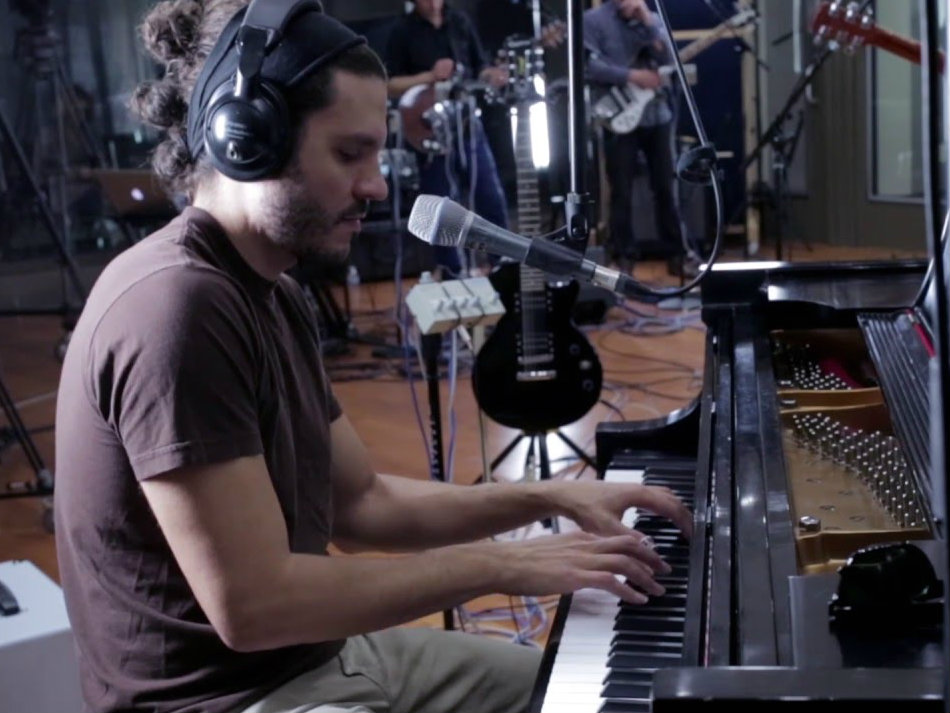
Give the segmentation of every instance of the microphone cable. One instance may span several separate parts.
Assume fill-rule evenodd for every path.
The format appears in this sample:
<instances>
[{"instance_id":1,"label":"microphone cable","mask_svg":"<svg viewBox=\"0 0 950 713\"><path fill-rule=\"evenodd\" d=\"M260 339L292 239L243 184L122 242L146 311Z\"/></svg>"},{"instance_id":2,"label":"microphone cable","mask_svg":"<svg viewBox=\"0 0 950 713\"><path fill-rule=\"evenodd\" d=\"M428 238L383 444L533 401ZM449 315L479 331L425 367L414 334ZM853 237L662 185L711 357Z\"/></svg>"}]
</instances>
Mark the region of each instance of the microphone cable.
<instances>
[{"instance_id":1,"label":"microphone cable","mask_svg":"<svg viewBox=\"0 0 950 713\"><path fill-rule=\"evenodd\" d=\"M926 297L931 285L935 268L934 263L934 257L928 263L928 268L917 294L911 304L911 307L923 307ZM945 258L947 248L948 228L948 224L950 224L950 213L946 213L943 225L940 242L941 250L941 258Z\"/></svg>"}]
</instances>

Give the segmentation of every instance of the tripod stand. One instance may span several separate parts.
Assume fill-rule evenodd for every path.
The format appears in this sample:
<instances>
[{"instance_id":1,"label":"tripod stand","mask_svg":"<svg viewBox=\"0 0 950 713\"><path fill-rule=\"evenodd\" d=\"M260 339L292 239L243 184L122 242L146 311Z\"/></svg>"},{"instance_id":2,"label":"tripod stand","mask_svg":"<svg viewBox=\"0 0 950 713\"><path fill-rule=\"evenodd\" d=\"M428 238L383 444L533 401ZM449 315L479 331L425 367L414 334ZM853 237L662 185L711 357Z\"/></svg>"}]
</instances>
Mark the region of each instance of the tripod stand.
<instances>
[{"instance_id":1,"label":"tripod stand","mask_svg":"<svg viewBox=\"0 0 950 713\"><path fill-rule=\"evenodd\" d=\"M48 174L44 190L33 167L47 168L39 159L38 146L34 145L34 161L32 166L6 115L0 110L0 148L5 144L29 190L41 220L51 236L60 261L63 284L63 305L60 309L0 310L0 316L51 314L62 314L67 335L57 351L62 352L80 308L71 305L68 284L81 305L85 303L87 294L68 248L69 223L65 189L68 166L63 118L67 108L61 99L65 95L71 112L77 111L71 97L63 88L65 75L59 60L55 34L48 25L49 11L30 17L30 27L17 35L17 46L38 82L43 81L52 88L58 148L59 173L55 178ZM13 484L6 493L0 493L0 499L31 496L50 496L53 490L53 475L43 461L17 410L16 406L0 374L0 403L15 438L22 447L35 474L34 481ZM52 510L47 506L42 519L46 528L52 531ZM54 213L52 195L58 195L59 221ZM40 146L48 136L41 127L38 133ZM35 109L39 115L43 108L37 92ZM59 191L54 191L55 182Z\"/></svg>"},{"instance_id":2,"label":"tripod stand","mask_svg":"<svg viewBox=\"0 0 950 713\"><path fill-rule=\"evenodd\" d=\"M804 124L804 110L800 110L795 127L790 134L785 132L785 126L791 117L795 106L833 52L832 47L824 46L817 54L810 64L805 67L783 106L760 138L756 146L745 158L739 168L739 174L743 176L753 162L759 160L766 146L773 148L773 180L772 193L777 217L776 236L777 259L781 260L786 223L789 217L788 206L788 169L794 156ZM748 199L739 205L727 224L732 222L738 214L750 204Z\"/></svg>"},{"instance_id":3,"label":"tripod stand","mask_svg":"<svg viewBox=\"0 0 950 713\"><path fill-rule=\"evenodd\" d=\"M15 56L28 73L33 89L32 102L21 101L18 127L21 135L33 137L30 157L17 137L17 131L0 110L0 133L18 167L40 219L52 238L60 260L63 302L60 308L0 310L0 315L33 315L56 314L63 315L65 332L71 332L75 318L85 301L86 293L69 250L70 224L66 186L70 171L64 118L69 117L77 130L78 140L94 164L102 164L102 158L78 107L78 101L68 85L59 55L59 38L49 25L50 13L48 9L29 13L30 25L17 33Z\"/></svg>"},{"instance_id":4,"label":"tripod stand","mask_svg":"<svg viewBox=\"0 0 950 713\"><path fill-rule=\"evenodd\" d=\"M489 473L485 474L484 480L489 480L490 476L497 468L525 438L529 439L528 448L526 453L524 469L526 473L531 470L533 464L537 464L539 480L551 480L551 467L547 441L547 437L553 433L577 455L579 459L589 466L596 469L596 464L593 458L585 452L573 441L560 430L556 429L552 431L540 432L524 432L517 434L490 464ZM545 519L542 524L557 532L556 519Z\"/></svg>"},{"instance_id":5,"label":"tripod stand","mask_svg":"<svg viewBox=\"0 0 950 713\"><path fill-rule=\"evenodd\" d=\"M0 500L27 497L44 497L44 509L42 515L43 528L49 532L53 531L52 495L54 482L52 472L48 469L22 420L3 379L0 373L0 405L9 424L9 431L22 448L34 473L34 481L18 481L9 484L6 492L0 492Z\"/></svg>"},{"instance_id":6,"label":"tripod stand","mask_svg":"<svg viewBox=\"0 0 950 713\"><path fill-rule=\"evenodd\" d=\"M550 461L547 444L547 437L552 433L562 440L583 462L592 467L597 467L594 459L586 453L559 429L547 432L524 432L517 434L490 464L490 471L494 471L525 438L529 439L528 449L526 454L525 463L526 471L533 459L538 465L541 480L550 479L551 475Z\"/></svg>"},{"instance_id":7,"label":"tripod stand","mask_svg":"<svg viewBox=\"0 0 950 713\"><path fill-rule=\"evenodd\" d=\"M801 134L804 122L804 111L799 111L797 122L791 133L780 131L775 132L770 142L773 150L773 193L776 216L775 238L776 250L776 260L783 260L783 248L784 226L789 221L788 206L789 193L788 188L788 169L793 159Z\"/></svg>"}]
</instances>

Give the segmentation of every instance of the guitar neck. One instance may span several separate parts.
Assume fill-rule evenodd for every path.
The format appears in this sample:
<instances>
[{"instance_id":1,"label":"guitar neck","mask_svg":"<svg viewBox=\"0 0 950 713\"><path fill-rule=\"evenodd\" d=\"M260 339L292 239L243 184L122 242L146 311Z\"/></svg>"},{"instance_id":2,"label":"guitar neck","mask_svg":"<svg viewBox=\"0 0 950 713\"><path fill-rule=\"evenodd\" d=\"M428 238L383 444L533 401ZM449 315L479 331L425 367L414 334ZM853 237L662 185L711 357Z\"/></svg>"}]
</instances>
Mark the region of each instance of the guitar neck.
<instances>
[{"instance_id":1,"label":"guitar neck","mask_svg":"<svg viewBox=\"0 0 950 713\"><path fill-rule=\"evenodd\" d=\"M876 27L869 31L865 39L866 43L894 54L919 65L922 61L922 48L920 43L884 29ZM941 52L940 57L940 70L944 71L945 57Z\"/></svg>"},{"instance_id":2,"label":"guitar neck","mask_svg":"<svg viewBox=\"0 0 950 713\"><path fill-rule=\"evenodd\" d=\"M704 51L723 36L731 32L735 29L735 24L733 19L729 19L708 31L705 35L687 45L679 53L682 62L688 62Z\"/></svg>"},{"instance_id":3,"label":"guitar neck","mask_svg":"<svg viewBox=\"0 0 950 713\"><path fill-rule=\"evenodd\" d=\"M514 152L516 168L517 188L518 232L526 237L535 237L541 234L541 210L537 171L534 165L534 161L531 137L530 114L530 103L522 102L515 106L516 124Z\"/></svg>"}]
</instances>

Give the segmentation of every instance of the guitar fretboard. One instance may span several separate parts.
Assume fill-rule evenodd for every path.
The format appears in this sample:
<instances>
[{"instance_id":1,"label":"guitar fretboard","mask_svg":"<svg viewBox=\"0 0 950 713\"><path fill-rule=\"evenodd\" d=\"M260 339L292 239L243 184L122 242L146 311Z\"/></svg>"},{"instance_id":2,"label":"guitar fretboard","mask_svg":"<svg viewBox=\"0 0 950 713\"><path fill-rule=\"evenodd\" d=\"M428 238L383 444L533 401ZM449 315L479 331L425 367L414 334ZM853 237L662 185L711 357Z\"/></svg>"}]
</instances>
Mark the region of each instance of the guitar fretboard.
<instances>
[{"instance_id":1,"label":"guitar fretboard","mask_svg":"<svg viewBox=\"0 0 950 713\"><path fill-rule=\"evenodd\" d=\"M548 297L545 274L541 271L521 264L520 272L521 353L519 359L522 368L529 369L548 364L554 360L553 345L548 323ZM534 164L531 136L530 102L519 102L512 110L516 120L516 128L514 149L517 173L518 232L526 237L536 237L541 234L541 210L537 171Z\"/></svg>"}]
</instances>

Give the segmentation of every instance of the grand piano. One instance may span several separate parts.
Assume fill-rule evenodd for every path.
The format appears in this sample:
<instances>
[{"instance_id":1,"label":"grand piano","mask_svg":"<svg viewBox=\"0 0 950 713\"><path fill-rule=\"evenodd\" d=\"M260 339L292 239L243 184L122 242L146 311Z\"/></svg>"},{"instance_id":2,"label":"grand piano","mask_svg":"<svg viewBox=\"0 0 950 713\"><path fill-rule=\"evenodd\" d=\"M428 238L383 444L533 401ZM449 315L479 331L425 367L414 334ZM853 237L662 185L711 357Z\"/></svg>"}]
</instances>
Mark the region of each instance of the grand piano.
<instances>
[{"instance_id":1,"label":"grand piano","mask_svg":"<svg viewBox=\"0 0 950 713\"><path fill-rule=\"evenodd\" d=\"M763 705L818 710L860 705L862 711L941 710L946 661L942 648L942 586L937 576L944 542L933 517L928 438L928 368L934 351L927 316L916 298L926 265L915 262L811 265L755 264L717 265L702 285L702 312L707 329L703 391L691 406L658 422L600 424L597 435L598 468L603 478L668 485L695 510L695 537L686 542L670 524L647 513L632 514L632 522L652 536L674 571L662 580L668 592L640 607L626 606L602 592L584 590L561 599L535 688L531 713L623 713L636 711L763 710Z\"/></svg>"}]
</instances>

